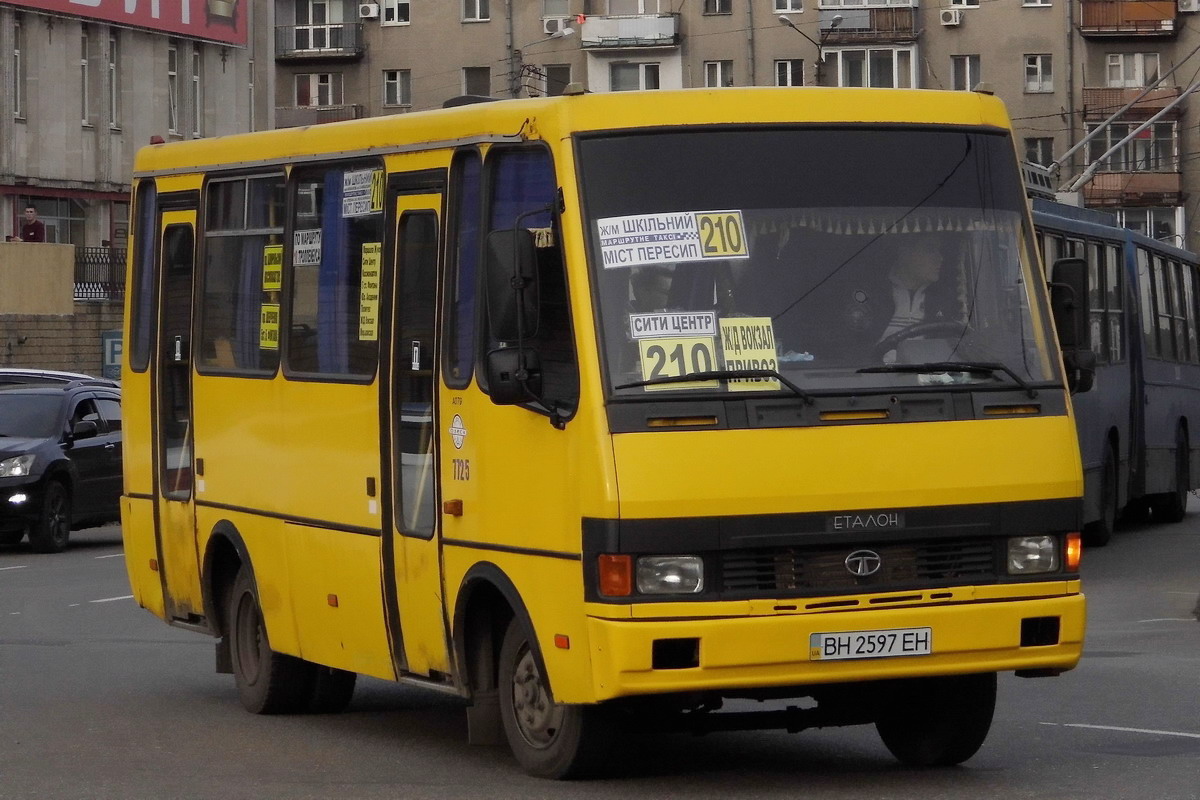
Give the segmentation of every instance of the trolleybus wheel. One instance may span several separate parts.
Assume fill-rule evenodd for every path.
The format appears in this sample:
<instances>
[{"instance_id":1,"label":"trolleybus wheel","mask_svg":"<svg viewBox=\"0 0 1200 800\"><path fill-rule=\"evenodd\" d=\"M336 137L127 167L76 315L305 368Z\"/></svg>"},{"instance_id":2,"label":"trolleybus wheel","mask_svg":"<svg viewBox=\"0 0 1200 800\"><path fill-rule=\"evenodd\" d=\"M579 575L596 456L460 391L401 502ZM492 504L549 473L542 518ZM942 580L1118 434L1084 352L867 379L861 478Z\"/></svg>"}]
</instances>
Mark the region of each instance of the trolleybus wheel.
<instances>
[{"instance_id":1,"label":"trolleybus wheel","mask_svg":"<svg viewBox=\"0 0 1200 800\"><path fill-rule=\"evenodd\" d=\"M912 766L946 766L961 763L975 754L982 745L989 731L995 705L997 680L995 673L917 679L897 684L895 698L876 722L877 729L888 750L902 763Z\"/></svg>"},{"instance_id":2,"label":"trolleybus wheel","mask_svg":"<svg viewBox=\"0 0 1200 800\"><path fill-rule=\"evenodd\" d=\"M240 700L247 710L260 714L291 713L306 709L311 696L315 666L298 658L278 653L271 650L262 616L255 585L249 569L243 566L235 579L228 606L227 634L229 638L231 661Z\"/></svg>"},{"instance_id":3,"label":"trolleybus wheel","mask_svg":"<svg viewBox=\"0 0 1200 800\"><path fill-rule=\"evenodd\" d=\"M1100 498L1101 514L1099 519L1087 524L1084 531L1084 543L1089 546L1102 547L1109 543L1113 534L1118 516L1117 497L1118 469L1115 453L1110 444L1106 449L1106 454L1103 466Z\"/></svg>"},{"instance_id":4,"label":"trolleybus wheel","mask_svg":"<svg viewBox=\"0 0 1200 800\"><path fill-rule=\"evenodd\" d=\"M553 701L530 635L521 622L514 618L506 631L500 653L499 674L499 697L504 730L512 752L525 771L534 776L559 779L593 774L603 761L612 737L608 736L608 715L603 707L559 704Z\"/></svg>"},{"instance_id":5,"label":"trolleybus wheel","mask_svg":"<svg viewBox=\"0 0 1200 800\"><path fill-rule=\"evenodd\" d=\"M41 514L37 522L29 531L30 544L33 551L41 553L54 553L62 551L67 545L69 539L72 516L72 507L70 494L67 488L58 480L51 480L46 485Z\"/></svg>"},{"instance_id":6,"label":"trolleybus wheel","mask_svg":"<svg viewBox=\"0 0 1200 800\"><path fill-rule=\"evenodd\" d=\"M1153 496L1149 499L1153 521L1173 523L1182 521L1185 517L1189 487L1189 449L1186 435L1182 429L1177 433L1175 452L1175 473L1173 490L1167 493Z\"/></svg>"}]
</instances>

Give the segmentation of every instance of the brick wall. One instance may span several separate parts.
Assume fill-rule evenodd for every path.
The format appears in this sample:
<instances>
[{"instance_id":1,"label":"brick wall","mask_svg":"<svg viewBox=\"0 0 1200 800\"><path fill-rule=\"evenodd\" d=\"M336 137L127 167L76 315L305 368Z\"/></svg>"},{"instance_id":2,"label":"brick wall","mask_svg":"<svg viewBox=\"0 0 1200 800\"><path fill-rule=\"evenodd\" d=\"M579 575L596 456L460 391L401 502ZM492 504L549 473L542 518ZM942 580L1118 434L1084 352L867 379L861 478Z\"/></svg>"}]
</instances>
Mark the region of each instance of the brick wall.
<instances>
[{"instance_id":1,"label":"brick wall","mask_svg":"<svg viewBox=\"0 0 1200 800\"><path fill-rule=\"evenodd\" d=\"M0 367L25 367L74 371L98 376L102 374L103 357L101 345L101 332L122 329L123 306L117 302L75 302L73 315L36 315L0 314Z\"/></svg>"}]
</instances>

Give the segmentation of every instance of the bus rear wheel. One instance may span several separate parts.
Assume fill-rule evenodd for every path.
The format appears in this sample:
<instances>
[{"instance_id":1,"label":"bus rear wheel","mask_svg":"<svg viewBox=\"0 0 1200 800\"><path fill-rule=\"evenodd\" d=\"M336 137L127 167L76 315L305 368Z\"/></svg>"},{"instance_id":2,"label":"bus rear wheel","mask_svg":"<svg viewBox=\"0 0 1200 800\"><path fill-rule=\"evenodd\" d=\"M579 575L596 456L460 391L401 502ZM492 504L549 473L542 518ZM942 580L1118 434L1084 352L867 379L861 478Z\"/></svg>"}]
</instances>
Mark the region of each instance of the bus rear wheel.
<instances>
[{"instance_id":1,"label":"bus rear wheel","mask_svg":"<svg viewBox=\"0 0 1200 800\"><path fill-rule=\"evenodd\" d=\"M1177 435L1175 454L1175 473L1173 491L1164 494L1152 496L1149 500L1153 520L1157 522L1177 523L1185 519L1190 478L1189 461L1189 449L1186 435L1181 429Z\"/></svg>"},{"instance_id":2,"label":"bus rear wheel","mask_svg":"<svg viewBox=\"0 0 1200 800\"><path fill-rule=\"evenodd\" d=\"M967 760L977 752L988 735L995 707L997 680L995 672L982 674L918 679L898 682L885 711L876 722L877 730L886 748L905 765L922 767L955 765Z\"/></svg>"},{"instance_id":3,"label":"bus rear wheel","mask_svg":"<svg viewBox=\"0 0 1200 800\"><path fill-rule=\"evenodd\" d=\"M611 740L606 709L598 706L567 705L554 702L531 636L515 617L509 624L501 647L499 669L499 696L502 722L506 738L516 759L527 773L539 777L562 779L594 774L603 762Z\"/></svg>"},{"instance_id":4,"label":"bus rear wheel","mask_svg":"<svg viewBox=\"0 0 1200 800\"><path fill-rule=\"evenodd\" d=\"M292 713L307 709L312 694L314 665L297 658L275 652L270 647L253 578L249 570L244 565L237 574L230 596L226 629L229 638L232 667L240 700L246 709L257 714Z\"/></svg>"},{"instance_id":5,"label":"bus rear wheel","mask_svg":"<svg viewBox=\"0 0 1200 800\"><path fill-rule=\"evenodd\" d=\"M1114 532L1118 517L1118 493L1117 489L1118 479L1118 470L1116 454L1111 445L1106 448L1106 455L1102 470L1102 482L1100 492L1100 518L1087 524L1083 532L1084 544L1099 548L1108 544Z\"/></svg>"}]
</instances>

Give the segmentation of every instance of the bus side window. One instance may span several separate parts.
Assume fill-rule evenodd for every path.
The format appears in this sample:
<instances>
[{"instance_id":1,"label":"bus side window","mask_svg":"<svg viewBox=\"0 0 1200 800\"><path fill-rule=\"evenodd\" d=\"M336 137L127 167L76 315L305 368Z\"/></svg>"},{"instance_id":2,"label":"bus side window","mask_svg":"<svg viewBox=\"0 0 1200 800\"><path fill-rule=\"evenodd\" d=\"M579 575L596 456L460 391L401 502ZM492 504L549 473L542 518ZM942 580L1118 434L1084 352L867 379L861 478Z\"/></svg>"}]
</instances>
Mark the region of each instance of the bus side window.
<instances>
[{"instance_id":1,"label":"bus side window","mask_svg":"<svg viewBox=\"0 0 1200 800\"><path fill-rule=\"evenodd\" d=\"M569 301L560 233L554 211L557 201L557 188L550 152L541 147L492 150L487 161L490 192L489 199L488 231L517 227L536 231L540 303L540 324L536 335L524 342L538 351L542 368L543 397L548 405L552 403L560 414L569 415L577 408L579 392L578 371L569 308ZM500 345L488 330L484 352Z\"/></svg>"}]
</instances>

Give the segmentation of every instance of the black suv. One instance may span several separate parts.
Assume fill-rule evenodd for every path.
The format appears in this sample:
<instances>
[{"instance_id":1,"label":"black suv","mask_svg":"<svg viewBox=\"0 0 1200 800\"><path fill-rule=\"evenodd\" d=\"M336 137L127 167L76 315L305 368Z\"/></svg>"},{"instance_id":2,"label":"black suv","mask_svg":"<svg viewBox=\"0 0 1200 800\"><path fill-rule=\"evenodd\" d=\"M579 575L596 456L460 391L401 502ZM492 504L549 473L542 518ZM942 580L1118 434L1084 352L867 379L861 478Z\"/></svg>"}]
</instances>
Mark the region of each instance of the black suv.
<instances>
[{"instance_id":1,"label":"black suv","mask_svg":"<svg viewBox=\"0 0 1200 800\"><path fill-rule=\"evenodd\" d=\"M119 387L115 382L102 379L82 379L65 382L0 385L0 545L17 544L28 533L32 549L38 552L58 552L66 547L71 529L118 520L122 485L121 413Z\"/></svg>"}]
</instances>

